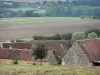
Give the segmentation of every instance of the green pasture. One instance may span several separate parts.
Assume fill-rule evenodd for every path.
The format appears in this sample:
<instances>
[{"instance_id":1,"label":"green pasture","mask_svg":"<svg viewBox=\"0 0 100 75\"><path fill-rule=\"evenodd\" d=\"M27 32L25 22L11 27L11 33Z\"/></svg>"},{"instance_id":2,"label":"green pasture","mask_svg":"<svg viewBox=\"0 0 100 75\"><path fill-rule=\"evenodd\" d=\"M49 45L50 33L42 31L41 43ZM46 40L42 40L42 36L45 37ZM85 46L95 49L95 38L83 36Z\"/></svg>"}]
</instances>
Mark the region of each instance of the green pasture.
<instances>
[{"instance_id":1,"label":"green pasture","mask_svg":"<svg viewBox=\"0 0 100 75\"><path fill-rule=\"evenodd\" d=\"M7 8L9 10L14 11L23 10L21 11L33 10L39 10L36 8Z\"/></svg>"},{"instance_id":2,"label":"green pasture","mask_svg":"<svg viewBox=\"0 0 100 75\"><path fill-rule=\"evenodd\" d=\"M8 64L4 65L5 64L0 64L0 75L100 75L100 67L76 67L62 66L53 66L55 65L49 66L45 65L39 66L41 65L21 65L17 64L19 65Z\"/></svg>"},{"instance_id":3,"label":"green pasture","mask_svg":"<svg viewBox=\"0 0 100 75\"><path fill-rule=\"evenodd\" d=\"M79 17L36 17L32 18L34 17L28 18L30 17L27 17L23 18L6 18L2 19L4 18L0 19L0 24L15 24L24 23L37 22L42 22L53 21L66 20L79 20L81 18Z\"/></svg>"}]
</instances>

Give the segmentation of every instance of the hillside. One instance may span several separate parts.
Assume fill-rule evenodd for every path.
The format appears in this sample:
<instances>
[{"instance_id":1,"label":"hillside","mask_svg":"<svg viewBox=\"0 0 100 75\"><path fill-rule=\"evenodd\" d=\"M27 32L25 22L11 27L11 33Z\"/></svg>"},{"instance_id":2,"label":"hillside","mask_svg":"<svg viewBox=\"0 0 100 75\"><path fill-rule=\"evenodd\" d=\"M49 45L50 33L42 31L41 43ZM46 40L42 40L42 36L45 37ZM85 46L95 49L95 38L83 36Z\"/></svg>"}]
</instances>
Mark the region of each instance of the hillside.
<instances>
[{"instance_id":1,"label":"hillside","mask_svg":"<svg viewBox=\"0 0 100 75\"><path fill-rule=\"evenodd\" d=\"M34 3L38 2L49 1L47 2L54 1L58 1L60 0L3 0L6 1L12 1L25 2ZM62 0L60 1L65 1L66 0Z\"/></svg>"}]
</instances>

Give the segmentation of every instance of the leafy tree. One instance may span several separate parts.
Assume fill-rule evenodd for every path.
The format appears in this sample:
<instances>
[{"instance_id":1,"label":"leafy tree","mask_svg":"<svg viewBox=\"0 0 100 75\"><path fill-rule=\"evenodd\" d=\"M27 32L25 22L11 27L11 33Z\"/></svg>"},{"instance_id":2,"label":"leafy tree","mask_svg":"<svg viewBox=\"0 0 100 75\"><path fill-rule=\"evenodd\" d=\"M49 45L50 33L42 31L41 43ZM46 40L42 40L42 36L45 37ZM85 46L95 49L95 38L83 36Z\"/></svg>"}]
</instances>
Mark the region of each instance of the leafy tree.
<instances>
[{"instance_id":1,"label":"leafy tree","mask_svg":"<svg viewBox=\"0 0 100 75\"><path fill-rule=\"evenodd\" d=\"M53 40L59 40L63 39L61 35L58 33L57 34L53 36Z\"/></svg>"},{"instance_id":2,"label":"leafy tree","mask_svg":"<svg viewBox=\"0 0 100 75\"><path fill-rule=\"evenodd\" d=\"M90 39L94 38L98 38L97 34L93 32L87 35L89 36L86 38Z\"/></svg>"},{"instance_id":3,"label":"leafy tree","mask_svg":"<svg viewBox=\"0 0 100 75\"><path fill-rule=\"evenodd\" d=\"M26 17L39 17L41 16L37 13L33 13L35 12L32 10L27 10L24 14L23 16Z\"/></svg>"},{"instance_id":4,"label":"leafy tree","mask_svg":"<svg viewBox=\"0 0 100 75\"><path fill-rule=\"evenodd\" d=\"M69 34L63 34L61 35L64 40L71 40L72 36L72 33L67 33Z\"/></svg>"},{"instance_id":5,"label":"leafy tree","mask_svg":"<svg viewBox=\"0 0 100 75\"><path fill-rule=\"evenodd\" d=\"M33 17L33 10L27 10L24 14L25 17Z\"/></svg>"},{"instance_id":6,"label":"leafy tree","mask_svg":"<svg viewBox=\"0 0 100 75\"><path fill-rule=\"evenodd\" d=\"M42 43L38 43L36 47L35 47L33 51L33 55L35 55L37 59L41 59L40 65L42 65L42 59L46 57L47 53L45 45Z\"/></svg>"},{"instance_id":7,"label":"leafy tree","mask_svg":"<svg viewBox=\"0 0 100 75\"><path fill-rule=\"evenodd\" d=\"M88 34L89 34L93 32L97 34L98 38L100 35L100 30L98 29L97 29L93 28L95 29L90 29L85 32L87 38Z\"/></svg>"},{"instance_id":8,"label":"leafy tree","mask_svg":"<svg viewBox=\"0 0 100 75\"><path fill-rule=\"evenodd\" d=\"M47 1L43 1L43 5L46 5L47 3Z\"/></svg>"},{"instance_id":9,"label":"leafy tree","mask_svg":"<svg viewBox=\"0 0 100 75\"><path fill-rule=\"evenodd\" d=\"M57 4L62 5L64 3L61 1L57 1Z\"/></svg>"},{"instance_id":10,"label":"leafy tree","mask_svg":"<svg viewBox=\"0 0 100 75\"><path fill-rule=\"evenodd\" d=\"M65 12L66 14L65 7L63 6L56 6L48 8L46 12L46 16L50 16L57 17L55 16L60 17L62 16L65 17Z\"/></svg>"},{"instance_id":11,"label":"leafy tree","mask_svg":"<svg viewBox=\"0 0 100 75\"><path fill-rule=\"evenodd\" d=\"M72 40L74 41L78 40L82 40L86 38L86 36L84 32L75 32L72 36Z\"/></svg>"},{"instance_id":12,"label":"leafy tree","mask_svg":"<svg viewBox=\"0 0 100 75\"><path fill-rule=\"evenodd\" d=\"M17 12L17 16L20 17L22 17L24 13L22 10L18 10Z\"/></svg>"},{"instance_id":13,"label":"leafy tree","mask_svg":"<svg viewBox=\"0 0 100 75\"><path fill-rule=\"evenodd\" d=\"M49 6L56 6L58 4L54 1L51 1L46 4Z\"/></svg>"}]
</instances>

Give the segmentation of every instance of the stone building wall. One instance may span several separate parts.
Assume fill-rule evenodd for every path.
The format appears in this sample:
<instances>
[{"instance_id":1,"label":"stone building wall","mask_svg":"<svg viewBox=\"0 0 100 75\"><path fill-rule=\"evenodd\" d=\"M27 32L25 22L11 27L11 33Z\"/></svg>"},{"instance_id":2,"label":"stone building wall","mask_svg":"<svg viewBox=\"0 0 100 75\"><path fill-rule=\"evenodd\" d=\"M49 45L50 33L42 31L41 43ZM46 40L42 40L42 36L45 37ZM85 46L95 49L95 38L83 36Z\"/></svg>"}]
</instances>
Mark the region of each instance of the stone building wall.
<instances>
[{"instance_id":1,"label":"stone building wall","mask_svg":"<svg viewBox=\"0 0 100 75\"><path fill-rule=\"evenodd\" d=\"M92 65L91 61L90 63L86 55L85 53L84 55L84 52L80 46L79 46L78 42L76 42L72 45L72 49L71 47L68 52L66 54L62 60L62 65L73 66L92 66Z\"/></svg>"}]
</instances>

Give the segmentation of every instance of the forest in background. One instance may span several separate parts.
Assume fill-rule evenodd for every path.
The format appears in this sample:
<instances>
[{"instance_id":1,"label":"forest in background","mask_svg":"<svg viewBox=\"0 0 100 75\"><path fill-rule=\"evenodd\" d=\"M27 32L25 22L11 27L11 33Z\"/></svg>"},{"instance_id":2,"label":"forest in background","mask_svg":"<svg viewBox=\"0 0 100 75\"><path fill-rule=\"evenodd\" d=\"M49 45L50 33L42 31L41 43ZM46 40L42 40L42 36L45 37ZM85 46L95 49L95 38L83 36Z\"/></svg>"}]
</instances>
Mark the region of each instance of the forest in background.
<instances>
[{"instance_id":1,"label":"forest in background","mask_svg":"<svg viewBox=\"0 0 100 75\"><path fill-rule=\"evenodd\" d=\"M65 0L67 1L61 1L53 2L55 1L47 2L49 1L44 1L41 3L42 2L30 3L21 2L5 1L0 1L0 18L11 17L77 17L84 16L88 17L95 16L100 16L100 0L71 0L73 1L69 0Z\"/></svg>"}]
</instances>

